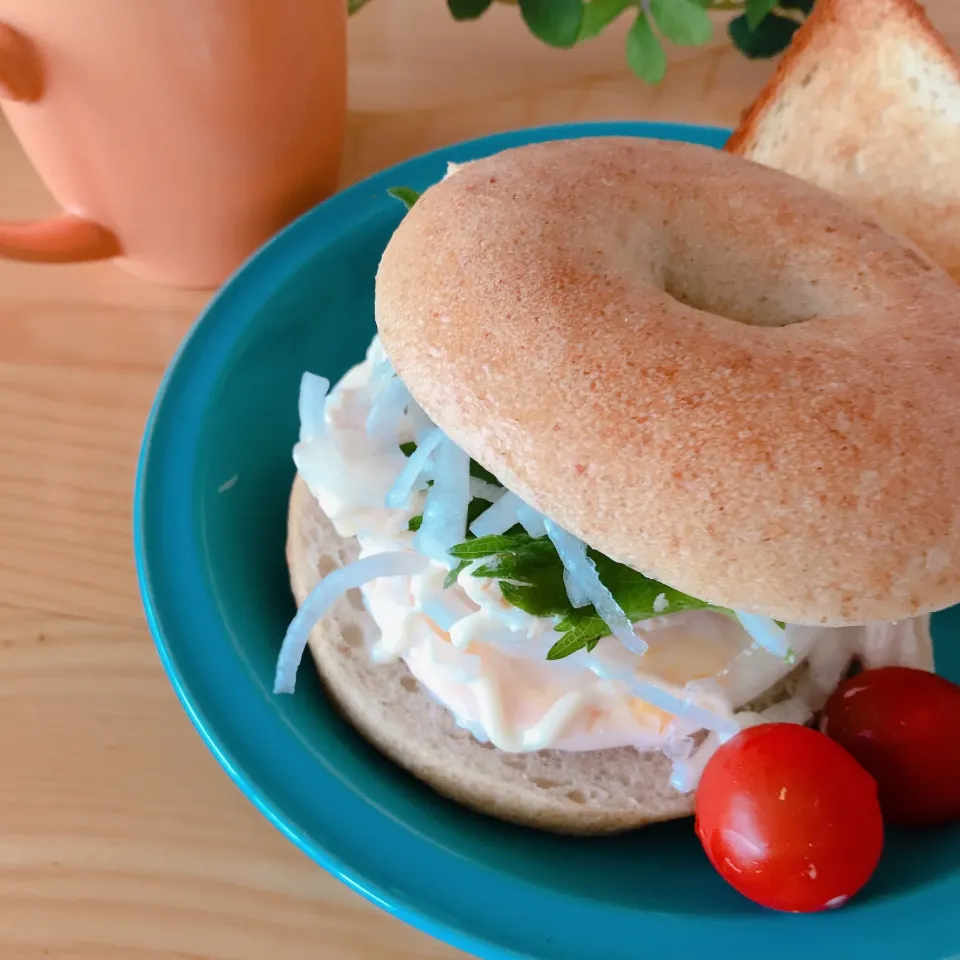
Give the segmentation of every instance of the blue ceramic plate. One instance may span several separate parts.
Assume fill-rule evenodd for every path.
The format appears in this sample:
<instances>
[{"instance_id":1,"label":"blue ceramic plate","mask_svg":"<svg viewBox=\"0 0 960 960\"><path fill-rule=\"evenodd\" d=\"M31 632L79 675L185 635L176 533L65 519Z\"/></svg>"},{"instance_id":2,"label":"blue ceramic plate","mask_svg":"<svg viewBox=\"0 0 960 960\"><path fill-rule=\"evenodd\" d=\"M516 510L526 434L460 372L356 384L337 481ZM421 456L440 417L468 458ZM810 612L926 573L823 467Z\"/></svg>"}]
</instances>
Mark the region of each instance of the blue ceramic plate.
<instances>
[{"instance_id":1,"label":"blue ceramic plate","mask_svg":"<svg viewBox=\"0 0 960 960\"><path fill-rule=\"evenodd\" d=\"M891 835L881 869L864 894L842 910L807 918L765 912L738 896L709 867L687 820L614 839L574 840L538 834L482 818L440 798L370 748L331 708L312 669L305 664L295 697L271 696L274 657L293 609L284 561L285 517L296 434L298 383L304 368L336 378L361 357L373 333L374 273L380 254L404 211L385 191L396 184L422 189L441 178L448 160L465 161L530 141L608 134L687 140L721 147L725 130L635 123L566 126L507 133L445 149L401 164L341 193L296 221L245 264L213 301L185 342L162 384L146 429L135 494L135 548L145 608L161 657L184 707L215 756L256 806L297 845L338 877L392 914L484 958L529 957L545 960L628 960L775 955L779 960L863 956L876 960L941 960L960 951L960 830ZM941 669L960 677L960 617L955 610L935 619Z\"/></svg>"}]
</instances>

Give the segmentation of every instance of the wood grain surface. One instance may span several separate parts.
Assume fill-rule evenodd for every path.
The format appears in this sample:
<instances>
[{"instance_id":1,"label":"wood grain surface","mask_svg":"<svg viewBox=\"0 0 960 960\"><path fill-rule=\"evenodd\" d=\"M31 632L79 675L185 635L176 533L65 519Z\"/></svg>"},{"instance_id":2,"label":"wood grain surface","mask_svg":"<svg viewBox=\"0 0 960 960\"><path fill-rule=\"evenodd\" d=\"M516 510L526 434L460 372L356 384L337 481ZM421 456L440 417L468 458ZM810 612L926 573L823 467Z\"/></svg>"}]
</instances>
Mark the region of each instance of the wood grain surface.
<instances>
[{"instance_id":1,"label":"wood grain surface","mask_svg":"<svg viewBox=\"0 0 960 960\"><path fill-rule=\"evenodd\" d=\"M254 811L203 747L166 682L144 622L132 563L130 500L141 429L164 367L208 295L152 287L111 266L45 267L0 263L0 777L0 958L76 960L266 960L408 960L461 955L374 909L306 860ZM663 86L650 90L625 70L620 29L569 53L549 50L530 38L513 9L499 6L477 24L454 24L439 0L375 0L350 24L351 112L342 178L344 185L397 160L464 138L526 125L585 119L636 118L734 124L772 67L746 61L723 42L674 56ZM0 213L11 218L51 213L52 203L7 129L0 124ZM955 47L960 45L960 3L932 0L930 14Z\"/></svg>"}]
</instances>

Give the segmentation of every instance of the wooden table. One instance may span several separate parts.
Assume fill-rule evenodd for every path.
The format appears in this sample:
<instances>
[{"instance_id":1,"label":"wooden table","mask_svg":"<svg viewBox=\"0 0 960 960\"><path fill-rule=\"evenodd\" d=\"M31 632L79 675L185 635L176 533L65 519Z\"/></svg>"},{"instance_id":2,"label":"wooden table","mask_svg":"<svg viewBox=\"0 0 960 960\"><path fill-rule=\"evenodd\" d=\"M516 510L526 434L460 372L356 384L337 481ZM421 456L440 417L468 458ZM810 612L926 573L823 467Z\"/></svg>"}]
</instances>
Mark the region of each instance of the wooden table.
<instances>
[{"instance_id":1,"label":"wooden table","mask_svg":"<svg viewBox=\"0 0 960 960\"><path fill-rule=\"evenodd\" d=\"M148 286L111 266L39 267L0 263L0 758L0 955L11 960L150 960L196 958L215 960L393 960L454 957L459 954L374 909L309 862L254 811L204 748L168 687L144 622L131 558L131 490L141 429L163 367L208 296ZM591 118L645 118L733 124L769 72L770 64L746 62L723 42L675 56L663 85L651 91L624 68L621 29L569 53L548 50L529 37L513 9L498 7L477 24L455 25L439 0L376 0L351 25L351 117L342 182L438 145L511 127ZM54 207L7 130L0 125L0 211L12 218L49 213ZM960 46L960 6L952 0L932 0L931 15L955 46Z\"/></svg>"}]
</instances>

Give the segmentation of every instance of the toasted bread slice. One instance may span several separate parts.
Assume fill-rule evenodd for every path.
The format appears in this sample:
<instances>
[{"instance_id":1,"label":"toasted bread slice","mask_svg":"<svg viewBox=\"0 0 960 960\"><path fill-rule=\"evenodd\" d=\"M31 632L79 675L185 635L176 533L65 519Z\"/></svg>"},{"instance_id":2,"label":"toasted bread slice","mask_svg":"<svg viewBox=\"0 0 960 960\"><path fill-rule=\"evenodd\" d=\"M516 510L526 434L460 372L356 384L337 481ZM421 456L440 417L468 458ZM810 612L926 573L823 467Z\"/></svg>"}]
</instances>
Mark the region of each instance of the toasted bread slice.
<instances>
[{"instance_id":1,"label":"toasted bread slice","mask_svg":"<svg viewBox=\"0 0 960 960\"><path fill-rule=\"evenodd\" d=\"M914 0L820 0L811 16L796 34L775 75L744 116L725 149L829 189L912 240L960 281L960 62Z\"/></svg>"}]
</instances>

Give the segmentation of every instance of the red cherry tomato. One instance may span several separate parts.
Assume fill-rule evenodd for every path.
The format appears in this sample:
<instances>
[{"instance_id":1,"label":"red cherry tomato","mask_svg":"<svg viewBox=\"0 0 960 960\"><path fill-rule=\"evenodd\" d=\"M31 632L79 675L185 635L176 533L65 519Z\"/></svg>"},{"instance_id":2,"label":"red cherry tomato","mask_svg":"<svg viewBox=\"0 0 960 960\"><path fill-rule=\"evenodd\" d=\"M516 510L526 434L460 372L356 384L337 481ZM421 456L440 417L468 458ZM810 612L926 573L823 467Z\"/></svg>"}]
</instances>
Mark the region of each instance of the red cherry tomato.
<instances>
[{"instance_id":1,"label":"red cherry tomato","mask_svg":"<svg viewBox=\"0 0 960 960\"><path fill-rule=\"evenodd\" d=\"M706 765L696 796L696 831L713 866L741 894L770 909L795 912L813 912L840 906L864 885L877 867L883 844L883 823L873 778L840 746L813 729L791 724L764 724L744 730L720 747Z\"/></svg>"},{"instance_id":2,"label":"red cherry tomato","mask_svg":"<svg viewBox=\"0 0 960 960\"><path fill-rule=\"evenodd\" d=\"M925 671L903 667L889 667L864 671L842 682L824 708L820 729L852 754L877 781L879 800L887 822L910 825L937 824L960 818L960 750L956 744L960 729L960 686Z\"/></svg>"}]
</instances>

